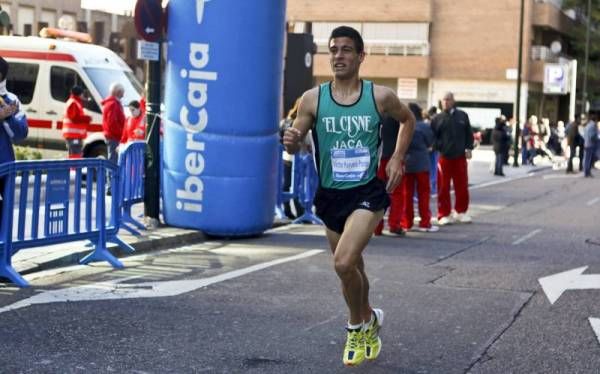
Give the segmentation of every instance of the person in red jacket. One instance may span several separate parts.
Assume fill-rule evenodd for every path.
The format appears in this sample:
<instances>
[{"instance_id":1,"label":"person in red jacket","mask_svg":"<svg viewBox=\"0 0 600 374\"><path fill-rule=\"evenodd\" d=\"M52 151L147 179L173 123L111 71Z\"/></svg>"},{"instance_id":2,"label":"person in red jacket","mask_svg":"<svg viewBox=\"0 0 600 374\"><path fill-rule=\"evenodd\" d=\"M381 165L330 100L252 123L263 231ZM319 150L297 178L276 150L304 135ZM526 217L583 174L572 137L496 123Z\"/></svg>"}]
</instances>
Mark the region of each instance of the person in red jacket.
<instances>
[{"instance_id":1,"label":"person in red jacket","mask_svg":"<svg viewBox=\"0 0 600 374\"><path fill-rule=\"evenodd\" d=\"M119 83L112 83L109 90L110 95L102 101L103 132L106 140L108 155L108 160L117 163L118 159L117 149L121 139L126 119L122 105L120 101L124 94L124 87Z\"/></svg>"},{"instance_id":2,"label":"person in red jacket","mask_svg":"<svg viewBox=\"0 0 600 374\"><path fill-rule=\"evenodd\" d=\"M62 134L66 142L69 159L75 159L82 158L83 140L87 135L87 129L91 121L91 117L85 114L82 97L83 91L82 87L76 85L72 87L70 96L67 101L63 121Z\"/></svg>"},{"instance_id":3,"label":"person in red jacket","mask_svg":"<svg viewBox=\"0 0 600 374\"><path fill-rule=\"evenodd\" d=\"M145 140L145 130L146 126L145 115L145 101L143 97L139 102L136 100L131 101L128 106L131 114L131 116L127 117L121 140L121 143L124 144L130 141Z\"/></svg>"}]
</instances>

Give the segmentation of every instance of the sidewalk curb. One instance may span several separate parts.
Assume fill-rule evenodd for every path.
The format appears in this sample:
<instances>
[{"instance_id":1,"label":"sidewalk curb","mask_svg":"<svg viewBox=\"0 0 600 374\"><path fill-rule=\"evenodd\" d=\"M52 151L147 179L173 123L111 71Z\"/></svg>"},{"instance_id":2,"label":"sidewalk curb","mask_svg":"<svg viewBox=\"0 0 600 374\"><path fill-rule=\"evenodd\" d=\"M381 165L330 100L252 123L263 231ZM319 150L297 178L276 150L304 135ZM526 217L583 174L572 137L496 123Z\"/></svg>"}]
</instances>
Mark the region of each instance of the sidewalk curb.
<instances>
[{"instance_id":1,"label":"sidewalk curb","mask_svg":"<svg viewBox=\"0 0 600 374\"><path fill-rule=\"evenodd\" d=\"M161 237L151 237L161 233L156 231L147 233L148 237L136 238L137 241L130 242L126 241L135 249L135 253L129 254L123 251L115 243L108 243L108 248L117 258L124 258L135 255L152 252L184 245L200 243L206 241L206 235L200 231L190 231L183 233L168 233ZM49 269L55 269L76 264L91 252L91 248L86 247L82 244L80 249L73 250L63 256L58 257L47 261L36 262L35 259L23 261L18 268L20 274L25 275Z\"/></svg>"}]
</instances>

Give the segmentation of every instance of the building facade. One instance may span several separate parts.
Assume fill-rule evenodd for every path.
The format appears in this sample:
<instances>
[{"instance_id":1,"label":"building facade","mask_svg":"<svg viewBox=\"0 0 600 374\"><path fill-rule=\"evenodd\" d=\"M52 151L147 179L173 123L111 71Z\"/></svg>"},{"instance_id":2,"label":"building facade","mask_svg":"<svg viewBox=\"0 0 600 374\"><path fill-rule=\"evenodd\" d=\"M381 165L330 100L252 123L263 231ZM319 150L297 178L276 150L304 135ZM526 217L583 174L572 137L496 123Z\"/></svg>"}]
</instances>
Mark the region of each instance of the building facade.
<instances>
[{"instance_id":1,"label":"building facade","mask_svg":"<svg viewBox=\"0 0 600 374\"><path fill-rule=\"evenodd\" d=\"M437 106L446 91L452 91L460 106L468 109L475 123L483 127L494 126L488 120L499 113L512 117L516 106L520 0L485 1L475 0L374 0L367 2L360 0L288 0L287 18L289 30L293 32L308 32L313 33L318 52L315 57L314 71L317 82L330 79L331 74L327 52L328 36L333 28L342 24L353 26L363 34L367 56L361 70L361 76L394 89L402 100L418 102L422 107ZM574 24L574 20L561 10L562 1L525 0L523 43L521 103L521 120L532 114L554 120L567 120L569 115L569 95L544 94L543 87L545 65L552 62L565 65L569 62L567 32Z\"/></svg>"}]
</instances>

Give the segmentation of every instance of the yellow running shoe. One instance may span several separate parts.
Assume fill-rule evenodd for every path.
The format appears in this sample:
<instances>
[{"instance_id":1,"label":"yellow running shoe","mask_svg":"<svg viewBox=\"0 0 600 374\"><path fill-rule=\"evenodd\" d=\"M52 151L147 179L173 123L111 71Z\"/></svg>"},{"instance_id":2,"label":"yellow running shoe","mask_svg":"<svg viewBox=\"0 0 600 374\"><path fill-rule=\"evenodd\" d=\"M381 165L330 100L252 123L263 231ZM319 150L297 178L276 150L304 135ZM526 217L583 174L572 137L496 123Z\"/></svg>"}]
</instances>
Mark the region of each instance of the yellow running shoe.
<instances>
[{"instance_id":1,"label":"yellow running shoe","mask_svg":"<svg viewBox=\"0 0 600 374\"><path fill-rule=\"evenodd\" d=\"M379 336L379 332L383 324L384 314L383 310L379 309L373 309L373 313L374 317L372 321L365 326L364 336L365 342L365 355L368 360L375 360L378 356L381 350L382 344L381 340Z\"/></svg>"},{"instance_id":2,"label":"yellow running shoe","mask_svg":"<svg viewBox=\"0 0 600 374\"><path fill-rule=\"evenodd\" d=\"M344 365L349 366L356 366L360 364L364 361L365 357L365 344L364 333L362 328L356 330L352 330L347 328L347 339L344 350L343 355L343 361Z\"/></svg>"}]
</instances>

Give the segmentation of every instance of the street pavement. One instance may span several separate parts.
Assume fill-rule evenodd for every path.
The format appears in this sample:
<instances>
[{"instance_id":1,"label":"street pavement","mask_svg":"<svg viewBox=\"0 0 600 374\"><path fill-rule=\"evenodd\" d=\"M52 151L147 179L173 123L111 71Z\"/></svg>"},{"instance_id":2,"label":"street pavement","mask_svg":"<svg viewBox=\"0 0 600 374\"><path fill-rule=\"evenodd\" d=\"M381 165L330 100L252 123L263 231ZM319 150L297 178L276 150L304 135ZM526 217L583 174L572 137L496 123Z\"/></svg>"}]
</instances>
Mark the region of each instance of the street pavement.
<instances>
[{"instance_id":1,"label":"street pavement","mask_svg":"<svg viewBox=\"0 0 600 374\"><path fill-rule=\"evenodd\" d=\"M12 259L16 267L24 270L32 288L18 289L9 285L0 286L0 340L2 373L339 373L351 371L359 373L600 373L600 332L593 329L600 314L600 228L600 182L567 174L542 161L535 167L506 168L507 178L493 177L489 171L490 149L477 149L470 166L472 224L446 226L436 233L409 232L405 238L387 234L372 239L364 256L371 286L371 303L387 311L382 334L384 345L380 358L354 369L345 369L340 361L347 315L322 228L314 225L282 225L254 238L236 239L207 238L195 231L163 227L137 238L122 236L141 251L123 259L125 270L114 270L102 262L87 266L73 265L73 259L87 250L82 242L55 248L23 250ZM583 273L560 278L552 275L583 267ZM36 251L48 259L36 258Z\"/></svg>"}]
</instances>

